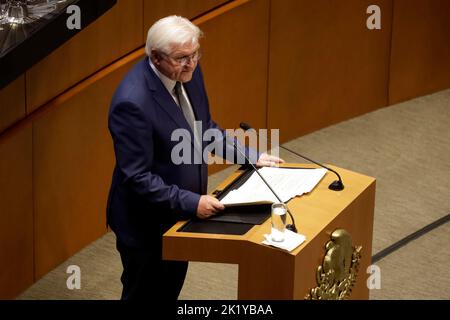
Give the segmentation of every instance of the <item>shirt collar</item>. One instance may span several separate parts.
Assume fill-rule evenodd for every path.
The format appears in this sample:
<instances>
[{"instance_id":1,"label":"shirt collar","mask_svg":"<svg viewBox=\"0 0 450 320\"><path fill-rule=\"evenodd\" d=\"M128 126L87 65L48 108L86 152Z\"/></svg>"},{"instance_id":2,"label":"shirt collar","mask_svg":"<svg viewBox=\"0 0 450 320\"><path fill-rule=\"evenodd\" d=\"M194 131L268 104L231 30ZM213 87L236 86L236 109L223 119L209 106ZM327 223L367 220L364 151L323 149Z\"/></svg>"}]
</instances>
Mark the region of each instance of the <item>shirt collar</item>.
<instances>
[{"instance_id":1,"label":"shirt collar","mask_svg":"<svg viewBox=\"0 0 450 320\"><path fill-rule=\"evenodd\" d=\"M160 72L154 65L151 61L149 58L149 60L150 66L162 82L165 87L168 91L168 92L172 94L176 84L176 81L169 78Z\"/></svg>"}]
</instances>

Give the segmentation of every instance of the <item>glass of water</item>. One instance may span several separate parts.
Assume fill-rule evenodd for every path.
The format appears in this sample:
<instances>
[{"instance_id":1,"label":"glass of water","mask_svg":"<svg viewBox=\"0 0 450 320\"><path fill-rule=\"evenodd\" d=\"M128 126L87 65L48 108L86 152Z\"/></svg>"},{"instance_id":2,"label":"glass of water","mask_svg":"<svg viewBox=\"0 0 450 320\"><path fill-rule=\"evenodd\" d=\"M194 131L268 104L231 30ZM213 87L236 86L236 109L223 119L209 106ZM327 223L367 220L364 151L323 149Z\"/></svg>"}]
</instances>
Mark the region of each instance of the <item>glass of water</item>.
<instances>
[{"instance_id":1,"label":"glass of water","mask_svg":"<svg viewBox=\"0 0 450 320\"><path fill-rule=\"evenodd\" d=\"M284 241L285 237L286 223L286 219L287 209L286 204L282 203L273 203L271 210L271 237L272 241L279 242Z\"/></svg>"}]
</instances>

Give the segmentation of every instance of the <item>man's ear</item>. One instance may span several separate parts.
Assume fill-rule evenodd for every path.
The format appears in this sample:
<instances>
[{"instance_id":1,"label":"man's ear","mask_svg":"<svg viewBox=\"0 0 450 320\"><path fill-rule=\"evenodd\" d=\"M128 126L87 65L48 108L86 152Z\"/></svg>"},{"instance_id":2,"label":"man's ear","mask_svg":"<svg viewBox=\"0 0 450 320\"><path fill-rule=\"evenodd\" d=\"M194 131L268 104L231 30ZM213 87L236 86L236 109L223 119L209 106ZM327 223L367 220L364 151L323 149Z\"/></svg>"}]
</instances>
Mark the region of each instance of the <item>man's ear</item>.
<instances>
[{"instance_id":1,"label":"man's ear","mask_svg":"<svg viewBox=\"0 0 450 320\"><path fill-rule=\"evenodd\" d=\"M158 52L156 51L158 50L152 49L150 53L150 57L151 61L154 65L159 65L160 63L161 58Z\"/></svg>"}]
</instances>

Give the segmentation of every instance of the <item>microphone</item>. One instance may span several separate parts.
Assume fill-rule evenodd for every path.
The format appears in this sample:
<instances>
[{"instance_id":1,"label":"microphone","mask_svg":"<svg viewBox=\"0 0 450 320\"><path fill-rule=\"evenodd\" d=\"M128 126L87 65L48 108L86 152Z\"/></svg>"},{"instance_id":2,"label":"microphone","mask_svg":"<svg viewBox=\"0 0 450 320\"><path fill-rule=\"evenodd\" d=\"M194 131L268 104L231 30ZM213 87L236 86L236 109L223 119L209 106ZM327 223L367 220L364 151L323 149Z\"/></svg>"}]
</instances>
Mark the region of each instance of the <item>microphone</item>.
<instances>
[{"instance_id":1,"label":"microphone","mask_svg":"<svg viewBox=\"0 0 450 320\"><path fill-rule=\"evenodd\" d=\"M344 189L344 185L340 176L336 171L322 164L311 159L296 152L281 145L278 146L285 150L311 162L334 173L338 178L338 180L336 180L330 184L328 188L331 190L336 191L340 191ZM239 127L245 131L253 129L254 130L250 125L244 122L241 122Z\"/></svg>"},{"instance_id":2,"label":"microphone","mask_svg":"<svg viewBox=\"0 0 450 320\"><path fill-rule=\"evenodd\" d=\"M293 232L297 233L297 229L295 225L295 221L293 216L289 208L281 199L276 193L265 179L251 162L248 158L246 154L239 149L236 145L235 141L235 137L233 137L233 145L234 149L238 151L240 154L244 156L244 157L259 176L275 196L278 200L279 202L284 204L287 209L287 211L292 221L292 224L287 224L285 228ZM227 135L225 131L225 141L227 144L227 138L226 140Z\"/></svg>"}]
</instances>

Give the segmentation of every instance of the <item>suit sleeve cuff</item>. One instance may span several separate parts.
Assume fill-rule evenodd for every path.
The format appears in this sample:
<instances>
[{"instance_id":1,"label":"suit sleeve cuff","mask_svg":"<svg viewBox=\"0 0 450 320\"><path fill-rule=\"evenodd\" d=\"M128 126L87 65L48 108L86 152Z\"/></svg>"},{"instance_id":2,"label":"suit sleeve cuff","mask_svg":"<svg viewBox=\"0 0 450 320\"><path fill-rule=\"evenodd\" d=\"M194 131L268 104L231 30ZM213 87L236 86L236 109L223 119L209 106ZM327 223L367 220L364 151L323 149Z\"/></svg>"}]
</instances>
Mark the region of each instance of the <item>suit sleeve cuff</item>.
<instances>
[{"instance_id":1,"label":"suit sleeve cuff","mask_svg":"<svg viewBox=\"0 0 450 320\"><path fill-rule=\"evenodd\" d=\"M191 218L195 216L196 216L199 202L201 195L190 191L185 191L185 195L180 199L181 201L181 210L186 217L187 218Z\"/></svg>"}]
</instances>

